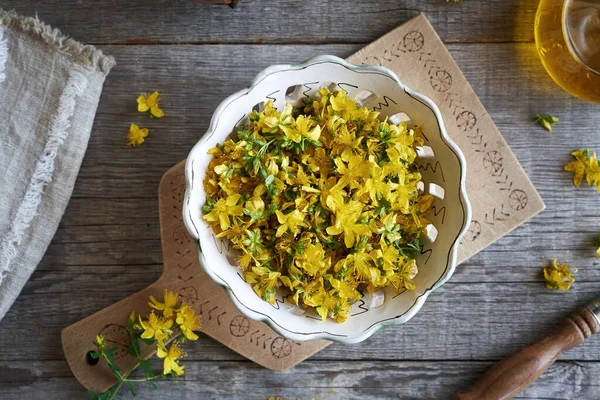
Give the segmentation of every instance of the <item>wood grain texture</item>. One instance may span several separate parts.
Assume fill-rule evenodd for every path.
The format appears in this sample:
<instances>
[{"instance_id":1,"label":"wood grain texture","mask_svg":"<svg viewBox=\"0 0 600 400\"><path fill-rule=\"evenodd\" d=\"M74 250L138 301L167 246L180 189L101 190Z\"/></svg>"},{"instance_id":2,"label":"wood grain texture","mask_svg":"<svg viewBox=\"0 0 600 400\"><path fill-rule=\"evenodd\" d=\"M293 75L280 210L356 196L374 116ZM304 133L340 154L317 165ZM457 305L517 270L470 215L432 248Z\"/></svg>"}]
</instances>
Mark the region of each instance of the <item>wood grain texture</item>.
<instances>
[{"instance_id":1,"label":"wood grain texture","mask_svg":"<svg viewBox=\"0 0 600 400\"><path fill-rule=\"evenodd\" d=\"M577 282L576 286L570 293L557 293L544 288L542 282L528 283L455 283L451 280L431 296L421 311L407 325L385 328L363 343L349 346L334 344L312 357L321 360L357 360L365 359L388 360L498 360L539 338L562 318L581 305L593 300L598 294L598 283ZM157 265L152 272L127 274L128 267L123 267L123 272L104 275L85 272L76 278L77 274L59 275L66 281L54 280L43 284L32 281L0 325L0 360L17 361L21 359L55 360L64 358L58 345L61 329L144 288L158 279L161 271ZM238 356L202 335L198 342L185 344L190 354L188 358L196 360L240 360ZM583 345L565 354L564 360L596 361L600 359L600 341L593 337ZM35 345L22 347L22 337L33 335Z\"/></svg>"},{"instance_id":2,"label":"wood grain texture","mask_svg":"<svg viewBox=\"0 0 600 400\"><path fill-rule=\"evenodd\" d=\"M369 43L409 19L422 12L426 14L444 41L489 42L533 41L533 27L537 0L521 0L465 1L461 4L448 4L443 0L389 0L367 1L343 0L245 0L232 9L218 5L203 5L190 0L139 0L121 1L109 0L83 1L61 0L4 0L1 7L30 15L37 13L40 19L81 40L91 43L147 44L154 43Z\"/></svg>"},{"instance_id":3,"label":"wood grain texture","mask_svg":"<svg viewBox=\"0 0 600 400\"><path fill-rule=\"evenodd\" d=\"M42 19L89 43L124 43L99 46L119 62L106 81L87 152L71 201L49 251L7 316L0 323L0 398L57 399L85 398L84 390L71 375L59 345L61 329L157 281L162 269L157 195L159 179L168 168L183 159L208 126L213 110L223 98L246 85L259 70L273 63L297 62L318 54L334 54L344 58L420 11L425 12L466 76L545 201L547 210L459 267L449 283L432 295L423 309L408 325L385 329L361 345L345 347L335 343L286 374L274 374L258 367L208 337L188 345L187 375L182 382L160 384L158 392L143 390L138 398L193 397L211 398L264 399L271 395L323 399L369 398L378 399L443 399L470 384L496 361L537 339L563 317L600 294L600 262L594 259L594 240L600 225L600 196L588 187L575 190L561 166L570 159L569 152L580 146L600 149L600 114L596 105L586 104L561 92L544 72L531 41L536 0L467 0L457 5L438 0L355 2L348 0L322 1L277 1L278 6L265 5L267 0L245 0L236 9L196 4L190 0L73 2L69 0L5 0L1 7L32 15L37 11ZM593 338L564 355L539 381L516 398L525 399L599 399L600 339ZM540 268L556 256L579 267L576 284L568 294L545 290ZM166 119L150 120L135 111L137 93L156 89L165 95ZM124 146L123 136L132 121L152 130L145 144L135 149ZM562 119L551 135L532 124L535 113L551 113ZM303 45L248 45L262 40L271 43L307 43ZM224 45L188 45L177 43L232 43ZM151 47L144 42L174 43ZM272 22L285 14L285 23Z\"/></svg>"},{"instance_id":4,"label":"wood grain texture","mask_svg":"<svg viewBox=\"0 0 600 400\"><path fill-rule=\"evenodd\" d=\"M307 360L287 372L265 374L263 369L250 362L234 361L186 361L186 376L176 382L159 382L157 391L152 390L149 385L139 387L137 398L147 400L199 398L209 400L223 399L240 400L265 400L271 396L283 396L288 399L316 399L423 400L450 400L454 391L458 390L486 371L493 364L489 362L472 362L432 361L424 362L368 360L353 362ZM0 362L0 368L7 373L0 375L0 386L7 399L21 399L26 392L28 399L60 400L87 398L84 389L72 378L70 370L64 361ZM559 362L552 366L549 371L540 378L537 385L522 392L516 399L523 400L539 399L550 400L579 399L596 400L600 398L597 381L600 377L600 362Z\"/></svg>"}]
</instances>

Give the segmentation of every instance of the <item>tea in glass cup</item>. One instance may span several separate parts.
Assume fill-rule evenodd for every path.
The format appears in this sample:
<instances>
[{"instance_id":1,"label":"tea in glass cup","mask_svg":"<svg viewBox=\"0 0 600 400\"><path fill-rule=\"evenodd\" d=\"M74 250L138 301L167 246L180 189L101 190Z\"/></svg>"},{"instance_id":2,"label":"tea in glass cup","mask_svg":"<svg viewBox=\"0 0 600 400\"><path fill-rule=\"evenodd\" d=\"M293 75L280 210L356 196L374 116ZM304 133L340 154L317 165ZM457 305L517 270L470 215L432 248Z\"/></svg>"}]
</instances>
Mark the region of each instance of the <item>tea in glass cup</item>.
<instances>
[{"instance_id":1,"label":"tea in glass cup","mask_svg":"<svg viewBox=\"0 0 600 400\"><path fill-rule=\"evenodd\" d=\"M541 0L537 10L535 25L535 37L537 49L542 62L547 71L556 83L569 93L582 99L591 102L600 103L600 0Z\"/></svg>"}]
</instances>

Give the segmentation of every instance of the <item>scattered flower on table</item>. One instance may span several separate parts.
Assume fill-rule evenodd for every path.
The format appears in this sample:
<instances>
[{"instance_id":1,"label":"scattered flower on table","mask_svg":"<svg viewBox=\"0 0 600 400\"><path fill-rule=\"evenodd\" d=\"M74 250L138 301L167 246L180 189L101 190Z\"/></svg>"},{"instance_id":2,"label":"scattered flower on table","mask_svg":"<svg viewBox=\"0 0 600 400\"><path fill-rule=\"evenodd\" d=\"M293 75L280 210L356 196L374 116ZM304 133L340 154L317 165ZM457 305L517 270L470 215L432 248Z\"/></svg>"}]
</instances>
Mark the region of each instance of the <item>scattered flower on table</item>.
<instances>
[{"instance_id":1,"label":"scattered flower on table","mask_svg":"<svg viewBox=\"0 0 600 400\"><path fill-rule=\"evenodd\" d=\"M542 126L545 129L550 132L552 132L552 126L559 122L559 118L549 115L540 115L538 114L536 119L535 122Z\"/></svg>"},{"instance_id":2,"label":"scattered flower on table","mask_svg":"<svg viewBox=\"0 0 600 400\"><path fill-rule=\"evenodd\" d=\"M116 385L101 395L91 391L87 392L93 400L112 400L124 385L135 397L136 393L132 383L149 381L155 388L154 380L171 376L179 376L184 374L184 366L179 362L186 354L180 344L188 340L195 340L199 338L193 331L200 330L200 320L192 308L184 302L179 300L178 294L165 290L162 302L151 296L148 305L155 310L162 311L162 315L157 315L154 310L145 318L133 311L128 318L126 329L131 341L128 347L128 354L136 360L136 363L130 371L123 371L115 362L116 347L108 348L109 344L102 335L96 336L94 344L97 350L90 353L91 359L103 359L109 368L115 376ZM163 360L162 371L154 371L152 360L148 360L148 350L156 345L156 354L158 358ZM132 379L128 376L140 366L145 377ZM144 343L147 347L141 348L139 341ZM172 340L180 335L180 342Z\"/></svg>"},{"instance_id":3,"label":"scattered flower on table","mask_svg":"<svg viewBox=\"0 0 600 400\"><path fill-rule=\"evenodd\" d=\"M127 136L127 146L137 146L144 143L145 139L149 133L149 129L145 128L140 129L138 125L132 123L130 126L128 135Z\"/></svg>"},{"instance_id":4,"label":"scattered flower on table","mask_svg":"<svg viewBox=\"0 0 600 400\"><path fill-rule=\"evenodd\" d=\"M549 289L554 289L562 291L567 291L571 288L571 284L575 282L575 279L571 276L577 272L577 268L568 265L563 263L558 263L556 259L554 259L552 265L544 268L544 275L546 283L546 287Z\"/></svg>"},{"instance_id":5,"label":"scattered flower on table","mask_svg":"<svg viewBox=\"0 0 600 400\"><path fill-rule=\"evenodd\" d=\"M597 188L598 192L600 192L600 169L597 157L595 152L592 153L588 148L583 150L579 149L571 154L575 157L575 160L568 163L564 168L567 171L574 173L573 182L575 186L579 187L584 177L585 178L589 186L593 186Z\"/></svg>"},{"instance_id":6,"label":"scattered flower on table","mask_svg":"<svg viewBox=\"0 0 600 400\"><path fill-rule=\"evenodd\" d=\"M163 110L159 106L161 98L158 92L154 92L150 95L144 94L140 94L137 99L138 107L138 112L149 112L150 118L161 118L165 115Z\"/></svg>"}]
</instances>

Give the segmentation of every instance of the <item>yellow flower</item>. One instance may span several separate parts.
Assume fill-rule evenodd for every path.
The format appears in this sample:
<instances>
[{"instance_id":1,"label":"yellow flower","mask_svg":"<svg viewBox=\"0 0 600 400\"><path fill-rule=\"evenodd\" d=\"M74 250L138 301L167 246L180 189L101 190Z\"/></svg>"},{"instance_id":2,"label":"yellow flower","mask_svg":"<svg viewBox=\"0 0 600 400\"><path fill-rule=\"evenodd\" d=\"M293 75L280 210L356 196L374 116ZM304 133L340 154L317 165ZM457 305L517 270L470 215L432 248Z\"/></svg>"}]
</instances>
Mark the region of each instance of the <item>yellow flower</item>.
<instances>
[{"instance_id":1,"label":"yellow flower","mask_svg":"<svg viewBox=\"0 0 600 400\"><path fill-rule=\"evenodd\" d=\"M152 308L163 311L163 315L168 318L172 317L174 312L173 308L176 306L178 299L178 295L165 289L164 294L164 303L159 302L152 296L150 296L150 302L147 304Z\"/></svg>"},{"instance_id":2,"label":"yellow flower","mask_svg":"<svg viewBox=\"0 0 600 400\"><path fill-rule=\"evenodd\" d=\"M149 316L147 320L143 320L139 316L140 326L144 331L141 335L142 338L147 339L156 339L160 343L164 342L165 338L166 340L172 332L170 329L173 323L172 319L166 319L166 318L157 316L153 311Z\"/></svg>"},{"instance_id":3,"label":"yellow flower","mask_svg":"<svg viewBox=\"0 0 600 400\"><path fill-rule=\"evenodd\" d=\"M181 307L177 312L176 323L178 324L181 331L187 339L192 340L197 340L198 337L193 331L200 329L200 322L199 318L188 304L182 303Z\"/></svg>"},{"instance_id":4,"label":"yellow flower","mask_svg":"<svg viewBox=\"0 0 600 400\"><path fill-rule=\"evenodd\" d=\"M568 163L564 168L567 171L574 173L573 182L575 186L579 187L584 177L586 178L588 185L597 187L599 193L600 191L600 169L596 153L591 153L589 149L582 150L578 150L572 153L576 160Z\"/></svg>"},{"instance_id":5,"label":"yellow flower","mask_svg":"<svg viewBox=\"0 0 600 400\"><path fill-rule=\"evenodd\" d=\"M330 260L325 260L325 251L321 243L313 244L311 243L306 246L304 253L304 258L297 260L296 264L297 264L299 268L305 271L308 275L313 276L319 275L326 271L330 266Z\"/></svg>"},{"instance_id":6,"label":"yellow flower","mask_svg":"<svg viewBox=\"0 0 600 400\"><path fill-rule=\"evenodd\" d=\"M252 270L245 273L246 282L253 285L253 289L257 295L269 303L274 304L275 302L275 297L276 287L281 273L272 271L265 267L253 267Z\"/></svg>"},{"instance_id":7,"label":"yellow flower","mask_svg":"<svg viewBox=\"0 0 600 400\"><path fill-rule=\"evenodd\" d=\"M577 273L577 267L571 267L566 264L558 264L556 259L554 259L553 264L550 266L544 268L544 275L546 283L546 287L549 289L557 289L563 291L567 291L570 289L571 285L575 281L571 274Z\"/></svg>"},{"instance_id":8,"label":"yellow flower","mask_svg":"<svg viewBox=\"0 0 600 400\"><path fill-rule=\"evenodd\" d=\"M204 219L209 222L214 222L219 221L220 226L223 231L229 229L231 225L230 216L243 216L243 207L237 204L242 196L238 194L227 196L227 200L219 199L211 212L203 216Z\"/></svg>"},{"instance_id":9,"label":"yellow flower","mask_svg":"<svg viewBox=\"0 0 600 400\"><path fill-rule=\"evenodd\" d=\"M334 212L336 217L335 224L327 228L326 232L331 235L338 235L344 232L344 242L347 248L351 248L358 236L371 236L371 231L368 225L357 223L361 215L364 204L358 201L350 201L345 204L339 192L328 197L327 204Z\"/></svg>"},{"instance_id":10,"label":"yellow flower","mask_svg":"<svg viewBox=\"0 0 600 400\"><path fill-rule=\"evenodd\" d=\"M292 115L291 116L293 109L290 103L286 103L283 112L280 113L273 105L273 101L269 99L262 113L258 116L252 114L249 116L250 120L258 117L258 121L256 121L257 127L259 127L262 132L277 132L281 126L289 126L293 120Z\"/></svg>"},{"instance_id":11,"label":"yellow flower","mask_svg":"<svg viewBox=\"0 0 600 400\"><path fill-rule=\"evenodd\" d=\"M310 117L306 117L301 115L296 118L295 123L291 126L286 126L282 125L281 128L284 133L288 138L298 144L304 136L305 137L312 141L316 141L319 139L321 131L319 125L317 125L313 128L314 121Z\"/></svg>"},{"instance_id":12,"label":"yellow flower","mask_svg":"<svg viewBox=\"0 0 600 400\"><path fill-rule=\"evenodd\" d=\"M164 114L163 110L159 107L159 103L161 99L158 92L154 92L150 95L144 94L140 94L137 99L138 107L138 112L150 112L151 117L156 118L163 118Z\"/></svg>"},{"instance_id":13,"label":"yellow flower","mask_svg":"<svg viewBox=\"0 0 600 400\"><path fill-rule=\"evenodd\" d=\"M171 346L168 351L161 346L158 346L157 350L157 354L159 358L164 359L163 366L163 374L166 375L172 372L178 376L183 375L184 371L184 366L179 365L178 360L182 357L186 355L184 351L180 347L178 342L174 342Z\"/></svg>"},{"instance_id":14,"label":"yellow flower","mask_svg":"<svg viewBox=\"0 0 600 400\"><path fill-rule=\"evenodd\" d=\"M348 121L352 112L356 110L356 102L352 99L347 96L345 91L341 90L334 96L330 96L330 102L333 110L337 112L344 120Z\"/></svg>"},{"instance_id":15,"label":"yellow flower","mask_svg":"<svg viewBox=\"0 0 600 400\"><path fill-rule=\"evenodd\" d=\"M333 142L333 151L336 153L347 157L354 152L358 152L362 141L363 137L356 138L355 131L350 131L346 125L341 125L337 130L334 137Z\"/></svg>"},{"instance_id":16,"label":"yellow flower","mask_svg":"<svg viewBox=\"0 0 600 400\"><path fill-rule=\"evenodd\" d=\"M340 190L349 185L352 189L360 186L358 183L361 179L369 177L372 168L371 164L365 161L362 156L349 154L347 157L340 157L335 159L334 162L337 167L337 171L341 176L338 183L336 185L332 190Z\"/></svg>"},{"instance_id":17,"label":"yellow flower","mask_svg":"<svg viewBox=\"0 0 600 400\"><path fill-rule=\"evenodd\" d=\"M373 202L377 201L378 197L382 197L386 200L392 202L394 201L393 191L397 186L397 184L385 182L383 173L383 169L376 164L370 164L372 172L371 177L365 180L362 188L356 193L359 197L366 193L368 193Z\"/></svg>"},{"instance_id":18,"label":"yellow flower","mask_svg":"<svg viewBox=\"0 0 600 400\"><path fill-rule=\"evenodd\" d=\"M296 210L287 214L284 214L277 209L276 214L278 220L281 225L277 229L276 233L276 237L281 237L285 232L290 231L294 237L299 233L301 227L307 227L307 225L304 221L306 214L296 209Z\"/></svg>"},{"instance_id":19,"label":"yellow flower","mask_svg":"<svg viewBox=\"0 0 600 400\"><path fill-rule=\"evenodd\" d=\"M139 129L138 125L132 123L130 126L128 135L127 136L127 146L136 146L144 143L145 137L148 137L149 130L146 128Z\"/></svg>"}]
</instances>

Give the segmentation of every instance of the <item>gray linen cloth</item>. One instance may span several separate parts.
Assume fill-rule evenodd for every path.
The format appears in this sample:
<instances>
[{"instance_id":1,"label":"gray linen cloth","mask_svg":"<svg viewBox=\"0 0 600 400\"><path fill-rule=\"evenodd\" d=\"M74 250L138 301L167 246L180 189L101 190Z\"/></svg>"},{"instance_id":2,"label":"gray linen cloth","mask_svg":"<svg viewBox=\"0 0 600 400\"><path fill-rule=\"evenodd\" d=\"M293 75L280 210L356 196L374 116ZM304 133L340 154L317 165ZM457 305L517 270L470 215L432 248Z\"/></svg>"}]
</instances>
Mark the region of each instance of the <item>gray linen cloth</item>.
<instances>
[{"instance_id":1,"label":"gray linen cloth","mask_svg":"<svg viewBox=\"0 0 600 400\"><path fill-rule=\"evenodd\" d=\"M0 9L0 320L4 317L41 259L54 235L71 195L87 145L105 77L114 65L114 60L93 47L80 44L35 18L24 17Z\"/></svg>"}]
</instances>

